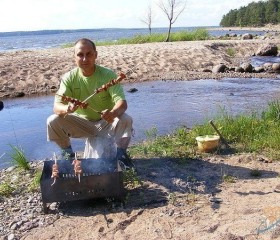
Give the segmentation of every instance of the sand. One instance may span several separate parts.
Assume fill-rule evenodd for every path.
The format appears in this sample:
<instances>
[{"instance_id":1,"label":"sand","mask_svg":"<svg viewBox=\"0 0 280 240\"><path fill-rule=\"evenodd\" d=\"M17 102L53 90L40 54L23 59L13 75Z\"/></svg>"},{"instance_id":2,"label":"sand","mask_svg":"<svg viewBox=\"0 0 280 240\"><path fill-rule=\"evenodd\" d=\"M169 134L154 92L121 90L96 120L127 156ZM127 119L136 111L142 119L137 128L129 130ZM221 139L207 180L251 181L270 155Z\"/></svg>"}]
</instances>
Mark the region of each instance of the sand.
<instances>
[{"instance_id":1,"label":"sand","mask_svg":"<svg viewBox=\"0 0 280 240\"><path fill-rule=\"evenodd\" d=\"M49 226L32 229L23 235L22 239L135 239L202 239L280 239L280 227L262 230L280 219L280 193L276 192L275 188L280 182L279 177L280 167L278 162L272 162L264 156L245 154L220 156L210 154L189 162L182 165L174 159L140 159L132 156L138 168L138 175L144 185L129 189L125 206L116 205L94 201L90 204L80 203L70 203L66 204L59 219ZM132 45L98 47L99 57L99 63L113 69L117 72L127 73L127 78L123 84L127 81L147 81L157 79L193 80L203 78L222 78L233 74L215 74L205 71L220 63L224 63L229 66L236 66L249 59L259 46L269 42L280 44L279 39L268 39L266 40L220 40L168 43L159 43ZM13 97L15 92L21 92L27 94L48 94L58 86L60 76L74 66L72 49L48 49L50 50L21 51L0 54L1 97ZM235 49L235 56L231 57L226 53L229 48ZM255 74L236 74L232 76L245 77L255 77ZM259 74L258 77L273 77L268 74ZM254 171L261 175L255 176Z\"/></svg>"},{"instance_id":2,"label":"sand","mask_svg":"<svg viewBox=\"0 0 280 240\"><path fill-rule=\"evenodd\" d=\"M280 167L279 162L271 162L263 156L244 154L226 156L204 155L199 158L187 161L183 164L174 159L145 159L134 158L138 171L138 177L142 182L142 186L128 187L124 205L110 200L99 201L95 200L72 202L66 202L60 207L58 220L48 226L35 228L25 233L21 239L29 240L38 239L42 240L55 239L81 239L85 240L96 239L118 239L141 240L160 239L202 240L269 239L280 239L280 225L275 227L272 225L280 219L279 192L275 192L275 187L280 183L279 176ZM58 213L53 212L50 216Z\"/></svg>"},{"instance_id":3,"label":"sand","mask_svg":"<svg viewBox=\"0 0 280 240\"><path fill-rule=\"evenodd\" d=\"M186 42L162 43L154 43L130 45L106 46L102 46L98 47L98 63L104 66L111 68L117 73L121 72L125 73L127 77L124 82L147 81L159 79L189 80L211 78L220 78L228 76L237 77L263 77L264 74L220 74L218 75L209 73L216 64L223 63L230 67L235 67L246 61L249 61L250 56L262 45L269 41L273 43L279 43L279 39L272 39L270 40L217 40ZM56 91L60 81L61 76L75 66L72 47L63 49L56 49L38 50L34 51L28 50L3 53L0 54L0 98L14 97L35 94L49 94ZM227 54L228 49L234 49L235 54L233 58ZM271 77L267 73L266 77Z\"/></svg>"}]
</instances>

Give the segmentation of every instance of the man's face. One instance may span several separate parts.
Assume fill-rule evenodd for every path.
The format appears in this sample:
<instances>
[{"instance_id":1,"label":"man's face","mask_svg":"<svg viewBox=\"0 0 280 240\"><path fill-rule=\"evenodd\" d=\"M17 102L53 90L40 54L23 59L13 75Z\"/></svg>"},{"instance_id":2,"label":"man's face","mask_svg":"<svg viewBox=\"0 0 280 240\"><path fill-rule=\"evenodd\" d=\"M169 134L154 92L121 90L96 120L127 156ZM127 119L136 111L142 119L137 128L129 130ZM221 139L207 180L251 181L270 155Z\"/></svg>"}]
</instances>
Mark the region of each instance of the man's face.
<instances>
[{"instance_id":1,"label":"man's face","mask_svg":"<svg viewBox=\"0 0 280 240\"><path fill-rule=\"evenodd\" d=\"M82 43L77 43L77 45L75 47L75 60L77 65L81 68L83 72L88 73L94 70L95 63L97 56L97 52L89 42L80 42Z\"/></svg>"}]
</instances>

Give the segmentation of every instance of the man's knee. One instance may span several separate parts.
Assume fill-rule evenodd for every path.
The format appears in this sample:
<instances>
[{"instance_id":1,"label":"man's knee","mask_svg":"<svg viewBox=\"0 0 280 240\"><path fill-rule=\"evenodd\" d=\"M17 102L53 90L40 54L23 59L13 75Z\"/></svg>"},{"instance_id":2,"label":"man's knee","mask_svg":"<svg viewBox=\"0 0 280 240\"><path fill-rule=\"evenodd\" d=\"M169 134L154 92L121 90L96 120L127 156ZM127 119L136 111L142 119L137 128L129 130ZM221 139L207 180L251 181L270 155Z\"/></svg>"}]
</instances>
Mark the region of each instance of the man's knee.
<instances>
[{"instance_id":1,"label":"man's knee","mask_svg":"<svg viewBox=\"0 0 280 240\"><path fill-rule=\"evenodd\" d=\"M47 125L49 126L53 124L54 123L59 120L59 116L56 114L54 114L50 116L47 118Z\"/></svg>"},{"instance_id":2,"label":"man's knee","mask_svg":"<svg viewBox=\"0 0 280 240\"><path fill-rule=\"evenodd\" d=\"M120 118L120 121L127 126L131 126L130 125L132 126L133 121L132 117L127 114L123 114Z\"/></svg>"}]
</instances>

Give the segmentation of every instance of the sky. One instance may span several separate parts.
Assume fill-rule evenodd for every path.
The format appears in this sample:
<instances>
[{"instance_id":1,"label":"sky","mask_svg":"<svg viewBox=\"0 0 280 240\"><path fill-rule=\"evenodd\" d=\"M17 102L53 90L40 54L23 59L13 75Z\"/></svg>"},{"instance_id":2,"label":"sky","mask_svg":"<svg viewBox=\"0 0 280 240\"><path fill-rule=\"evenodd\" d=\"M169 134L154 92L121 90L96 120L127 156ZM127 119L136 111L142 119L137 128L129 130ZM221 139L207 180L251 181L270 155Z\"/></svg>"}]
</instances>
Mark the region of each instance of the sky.
<instances>
[{"instance_id":1,"label":"sky","mask_svg":"<svg viewBox=\"0 0 280 240\"><path fill-rule=\"evenodd\" d=\"M64 29L85 29L108 28L145 28L148 26L141 21L147 14L147 10L151 5L152 13L152 28L159 27L168 27L168 19L161 9L157 5L158 1L168 2L168 0L0 0L1 13L0 16L0 32L23 31L43 30ZM253 0L186 0L186 7L184 12L179 16L177 20L172 26L177 27L206 26L218 26L223 15L227 13L232 9L236 9L249 4ZM176 0L178 1L184 2L185 0Z\"/></svg>"}]
</instances>

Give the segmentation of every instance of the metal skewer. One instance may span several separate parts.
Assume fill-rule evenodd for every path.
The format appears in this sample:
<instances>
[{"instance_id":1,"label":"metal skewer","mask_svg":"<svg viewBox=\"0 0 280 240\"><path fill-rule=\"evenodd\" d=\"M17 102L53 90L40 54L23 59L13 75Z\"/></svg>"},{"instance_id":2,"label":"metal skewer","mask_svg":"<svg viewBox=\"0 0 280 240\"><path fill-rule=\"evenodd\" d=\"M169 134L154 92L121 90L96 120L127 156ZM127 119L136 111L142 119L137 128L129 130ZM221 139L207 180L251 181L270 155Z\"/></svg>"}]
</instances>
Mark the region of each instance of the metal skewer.
<instances>
[{"instance_id":1,"label":"metal skewer","mask_svg":"<svg viewBox=\"0 0 280 240\"><path fill-rule=\"evenodd\" d=\"M125 78L126 78L125 74L121 73L119 77L118 78L111 81L104 85L107 87L103 87L103 86L95 90L93 94L92 94L84 100L83 99L82 103L85 103L91 98L100 92L104 91L109 87L114 85L118 83Z\"/></svg>"},{"instance_id":2,"label":"metal skewer","mask_svg":"<svg viewBox=\"0 0 280 240\"><path fill-rule=\"evenodd\" d=\"M77 174L79 183L80 183L80 173ZM78 161L77 156L77 152L75 152L75 160Z\"/></svg>"}]
</instances>

